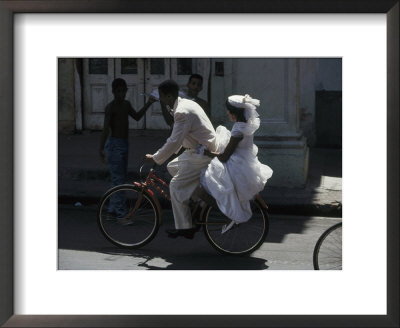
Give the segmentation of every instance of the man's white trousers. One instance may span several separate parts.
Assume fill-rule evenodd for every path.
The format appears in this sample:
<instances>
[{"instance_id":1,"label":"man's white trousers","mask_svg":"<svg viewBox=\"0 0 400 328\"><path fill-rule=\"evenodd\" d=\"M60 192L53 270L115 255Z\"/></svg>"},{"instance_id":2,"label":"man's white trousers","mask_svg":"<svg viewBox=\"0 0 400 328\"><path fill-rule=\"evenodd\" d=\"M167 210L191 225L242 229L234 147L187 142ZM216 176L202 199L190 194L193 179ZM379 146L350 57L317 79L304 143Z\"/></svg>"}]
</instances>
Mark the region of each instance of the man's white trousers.
<instances>
[{"instance_id":1,"label":"man's white trousers","mask_svg":"<svg viewBox=\"0 0 400 328\"><path fill-rule=\"evenodd\" d=\"M188 229L192 227L192 220L189 206L189 201L191 196L200 183L200 172L207 167L211 160L211 158L207 156L198 154L191 150L186 150L179 156L166 165L168 170L173 177L170 183L170 191L172 207L175 221L175 229Z\"/></svg>"}]
</instances>

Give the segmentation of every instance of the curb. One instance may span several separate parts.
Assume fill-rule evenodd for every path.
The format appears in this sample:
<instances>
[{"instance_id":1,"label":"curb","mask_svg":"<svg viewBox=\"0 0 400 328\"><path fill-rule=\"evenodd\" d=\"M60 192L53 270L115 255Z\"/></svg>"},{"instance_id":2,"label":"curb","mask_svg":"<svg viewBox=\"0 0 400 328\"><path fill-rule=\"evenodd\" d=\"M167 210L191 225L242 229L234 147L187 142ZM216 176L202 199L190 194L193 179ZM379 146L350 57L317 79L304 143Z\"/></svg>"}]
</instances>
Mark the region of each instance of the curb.
<instances>
[{"instance_id":1,"label":"curb","mask_svg":"<svg viewBox=\"0 0 400 328\"><path fill-rule=\"evenodd\" d=\"M338 218L342 217L342 206L327 204L292 204L272 203L268 203L268 214L279 214L301 216L318 216L333 217ZM58 200L58 204L67 205L73 205L79 202L84 206L87 205L98 205L101 197L87 196L59 195ZM160 206L161 204L162 209L171 209L171 203L163 198L159 198Z\"/></svg>"}]
</instances>

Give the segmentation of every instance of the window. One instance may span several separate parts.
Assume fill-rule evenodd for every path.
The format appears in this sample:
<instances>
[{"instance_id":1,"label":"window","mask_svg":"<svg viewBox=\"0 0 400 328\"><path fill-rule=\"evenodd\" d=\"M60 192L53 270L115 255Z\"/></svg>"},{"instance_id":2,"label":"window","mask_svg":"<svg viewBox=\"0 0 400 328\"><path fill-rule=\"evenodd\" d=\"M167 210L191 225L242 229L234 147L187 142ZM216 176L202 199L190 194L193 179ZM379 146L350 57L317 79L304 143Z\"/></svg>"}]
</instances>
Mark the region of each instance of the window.
<instances>
[{"instance_id":1,"label":"window","mask_svg":"<svg viewBox=\"0 0 400 328\"><path fill-rule=\"evenodd\" d=\"M164 75L165 73L165 68L164 59L162 59L152 58L150 62L150 67L151 65L150 72L153 75Z\"/></svg>"},{"instance_id":2,"label":"window","mask_svg":"<svg viewBox=\"0 0 400 328\"><path fill-rule=\"evenodd\" d=\"M177 74L180 75L191 75L192 73L192 59L190 58L181 58L177 60Z\"/></svg>"},{"instance_id":3,"label":"window","mask_svg":"<svg viewBox=\"0 0 400 328\"><path fill-rule=\"evenodd\" d=\"M137 64L137 59L129 58L122 58L121 61L121 74L137 74L138 69Z\"/></svg>"},{"instance_id":4,"label":"window","mask_svg":"<svg viewBox=\"0 0 400 328\"><path fill-rule=\"evenodd\" d=\"M108 74L108 60L105 58L91 58L93 59L89 59L89 74Z\"/></svg>"}]
</instances>

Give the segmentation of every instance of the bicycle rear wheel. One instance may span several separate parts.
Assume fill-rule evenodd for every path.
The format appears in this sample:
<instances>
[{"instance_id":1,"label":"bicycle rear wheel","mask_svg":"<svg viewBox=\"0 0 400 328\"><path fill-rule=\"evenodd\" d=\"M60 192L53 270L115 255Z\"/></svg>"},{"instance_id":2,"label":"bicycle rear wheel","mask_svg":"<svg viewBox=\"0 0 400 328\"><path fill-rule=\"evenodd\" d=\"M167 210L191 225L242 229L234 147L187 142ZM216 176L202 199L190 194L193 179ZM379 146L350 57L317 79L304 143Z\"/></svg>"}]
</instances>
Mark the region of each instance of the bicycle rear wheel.
<instances>
[{"instance_id":1,"label":"bicycle rear wheel","mask_svg":"<svg viewBox=\"0 0 400 328\"><path fill-rule=\"evenodd\" d=\"M129 184L112 187L101 199L98 211L98 221L99 227L104 236L111 242L119 247L126 248L138 248L146 244L152 240L158 231L160 220L159 213L152 197L146 192L142 192L141 188Z\"/></svg>"},{"instance_id":2,"label":"bicycle rear wheel","mask_svg":"<svg viewBox=\"0 0 400 328\"><path fill-rule=\"evenodd\" d=\"M316 244L314 249L313 256L313 264L315 270L342 270L342 222L341 222L334 225L328 229L321 235Z\"/></svg>"},{"instance_id":3,"label":"bicycle rear wheel","mask_svg":"<svg viewBox=\"0 0 400 328\"><path fill-rule=\"evenodd\" d=\"M222 226L231 221L219 209L211 206L205 209L203 218L204 226L204 231L207 239L215 249L225 254L234 255L246 255L251 253L258 249L263 243L268 233L269 227L268 215L266 211L257 200L250 201L253 214L251 218L246 222L236 225L228 231L222 234Z\"/></svg>"}]
</instances>

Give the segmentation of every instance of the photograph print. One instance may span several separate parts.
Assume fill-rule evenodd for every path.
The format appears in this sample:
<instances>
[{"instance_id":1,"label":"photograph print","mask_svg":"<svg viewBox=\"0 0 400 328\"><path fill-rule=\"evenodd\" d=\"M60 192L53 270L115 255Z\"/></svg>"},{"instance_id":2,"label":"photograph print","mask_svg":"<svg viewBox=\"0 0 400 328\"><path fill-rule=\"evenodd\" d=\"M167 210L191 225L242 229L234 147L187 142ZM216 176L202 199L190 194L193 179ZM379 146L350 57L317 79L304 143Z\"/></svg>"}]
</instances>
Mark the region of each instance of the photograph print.
<instances>
[{"instance_id":1,"label":"photograph print","mask_svg":"<svg viewBox=\"0 0 400 328\"><path fill-rule=\"evenodd\" d=\"M108 58L58 58L58 270L342 270L342 58Z\"/></svg>"}]
</instances>

